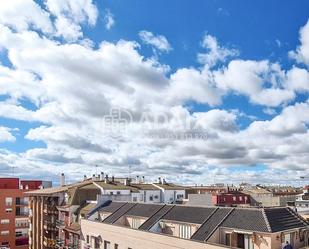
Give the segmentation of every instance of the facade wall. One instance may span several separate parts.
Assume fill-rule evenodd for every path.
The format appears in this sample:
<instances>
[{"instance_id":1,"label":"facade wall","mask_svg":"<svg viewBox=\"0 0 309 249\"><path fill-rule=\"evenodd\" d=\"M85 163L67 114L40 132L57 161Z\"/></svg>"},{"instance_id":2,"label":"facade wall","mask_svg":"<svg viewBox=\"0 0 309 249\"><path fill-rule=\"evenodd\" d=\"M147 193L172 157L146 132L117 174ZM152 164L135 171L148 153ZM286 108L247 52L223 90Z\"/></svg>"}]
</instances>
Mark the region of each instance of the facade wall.
<instances>
[{"instance_id":1,"label":"facade wall","mask_svg":"<svg viewBox=\"0 0 309 249\"><path fill-rule=\"evenodd\" d=\"M19 248L24 249L28 248L28 229L29 225L28 218L28 197L24 196L25 191L19 188L19 178L0 178L0 247L9 247L12 249Z\"/></svg>"},{"instance_id":2,"label":"facade wall","mask_svg":"<svg viewBox=\"0 0 309 249\"><path fill-rule=\"evenodd\" d=\"M199 249L212 249L227 248L222 246L203 243L182 239L165 235L156 234L113 225L106 224L82 219L81 222L82 231L82 235L81 240L82 248L87 247L87 236L89 236L89 243L91 248L95 248L94 247L93 239L91 243L91 238L100 238L99 248L104 248L104 241L109 242L110 244L110 248L114 248L115 243L121 248L143 249L147 248L148 249L186 249L190 248Z\"/></svg>"}]
</instances>

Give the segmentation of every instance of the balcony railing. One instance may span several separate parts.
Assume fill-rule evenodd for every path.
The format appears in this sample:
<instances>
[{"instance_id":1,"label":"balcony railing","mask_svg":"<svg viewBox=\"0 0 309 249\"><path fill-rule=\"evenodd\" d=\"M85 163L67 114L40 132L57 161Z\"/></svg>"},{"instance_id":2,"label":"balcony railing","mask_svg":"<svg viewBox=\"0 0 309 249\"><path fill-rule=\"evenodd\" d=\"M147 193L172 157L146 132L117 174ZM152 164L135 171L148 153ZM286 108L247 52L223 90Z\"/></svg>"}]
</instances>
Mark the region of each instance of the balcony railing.
<instances>
[{"instance_id":1,"label":"balcony railing","mask_svg":"<svg viewBox=\"0 0 309 249\"><path fill-rule=\"evenodd\" d=\"M28 217L29 216L29 212L21 211L16 211L16 216L20 216L24 217L24 216Z\"/></svg>"},{"instance_id":2,"label":"balcony railing","mask_svg":"<svg viewBox=\"0 0 309 249\"><path fill-rule=\"evenodd\" d=\"M56 227L64 227L65 225L64 221L62 220L56 220Z\"/></svg>"}]
</instances>

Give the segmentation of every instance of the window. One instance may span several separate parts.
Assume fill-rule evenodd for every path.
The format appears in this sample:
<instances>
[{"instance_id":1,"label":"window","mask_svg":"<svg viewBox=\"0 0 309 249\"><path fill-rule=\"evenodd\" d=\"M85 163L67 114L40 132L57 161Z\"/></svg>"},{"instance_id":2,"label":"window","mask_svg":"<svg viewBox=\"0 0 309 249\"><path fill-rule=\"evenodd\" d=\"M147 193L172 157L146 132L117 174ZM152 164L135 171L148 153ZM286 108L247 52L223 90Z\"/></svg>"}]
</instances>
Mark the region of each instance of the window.
<instances>
[{"instance_id":1,"label":"window","mask_svg":"<svg viewBox=\"0 0 309 249\"><path fill-rule=\"evenodd\" d=\"M226 233L225 236L225 245L230 246L231 246L231 234L230 233Z\"/></svg>"},{"instance_id":2,"label":"window","mask_svg":"<svg viewBox=\"0 0 309 249\"><path fill-rule=\"evenodd\" d=\"M9 224L10 222L10 220L8 219L2 219L0 223L3 224Z\"/></svg>"},{"instance_id":3,"label":"window","mask_svg":"<svg viewBox=\"0 0 309 249\"><path fill-rule=\"evenodd\" d=\"M0 235L9 235L9 231L7 230L3 231L2 232L1 230Z\"/></svg>"},{"instance_id":4,"label":"window","mask_svg":"<svg viewBox=\"0 0 309 249\"><path fill-rule=\"evenodd\" d=\"M242 196L239 196L239 201L242 201Z\"/></svg>"},{"instance_id":5,"label":"window","mask_svg":"<svg viewBox=\"0 0 309 249\"><path fill-rule=\"evenodd\" d=\"M12 213L13 209L12 211L12 208L7 208L5 209L6 213Z\"/></svg>"},{"instance_id":6,"label":"window","mask_svg":"<svg viewBox=\"0 0 309 249\"><path fill-rule=\"evenodd\" d=\"M114 244L114 249L119 249L119 245L118 244Z\"/></svg>"},{"instance_id":7,"label":"window","mask_svg":"<svg viewBox=\"0 0 309 249\"><path fill-rule=\"evenodd\" d=\"M117 191L117 195L120 195L122 193L119 191Z\"/></svg>"},{"instance_id":8,"label":"window","mask_svg":"<svg viewBox=\"0 0 309 249\"><path fill-rule=\"evenodd\" d=\"M104 241L104 249L110 249L110 242L108 241Z\"/></svg>"},{"instance_id":9,"label":"window","mask_svg":"<svg viewBox=\"0 0 309 249\"><path fill-rule=\"evenodd\" d=\"M137 197L133 197L133 202L137 202Z\"/></svg>"},{"instance_id":10,"label":"window","mask_svg":"<svg viewBox=\"0 0 309 249\"><path fill-rule=\"evenodd\" d=\"M151 195L150 197L149 195L149 200L152 201L153 201L153 195Z\"/></svg>"},{"instance_id":11,"label":"window","mask_svg":"<svg viewBox=\"0 0 309 249\"><path fill-rule=\"evenodd\" d=\"M110 195L113 195L113 192L110 192Z\"/></svg>"},{"instance_id":12,"label":"window","mask_svg":"<svg viewBox=\"0 0 309 249\"><path fill-rule=\"evenodd\" d=\"M13 198L11 197L6 197L5 200L5 205L8 206L12 206Z\"/></svg>"},{"instance_id":13,"label":"window","mask_svg":"<svg viewBox=\"0 0 309 249\"><path fill-rule=\"evenodd\" d=\"M233 196L233 202L237 201L236 200L236 196Z\"/></svg>"},{"instance_id":14,"label":"window","mask_svg":"<svg viewBox=\"0 0 309 249\"><path fill-rule=\"evenodd\" d=\"M137 229L141 224L141 223L140 219L136 218L132 218L132 228Z\"/></svg>"},{"instance_id":15,"label":"window","mask_svg":"<svg viewBox=\"0 0 309 249\"><path fill-rule=\"evenodd\" d=\"M183 194L178 194L177 197L177 199L182 199L183 198Z\"/></svg>"},{"instance_id":16,"label":"window","mask_svg":"<svg viewBox=\"0 0 309 249\"><path fill-rule=\"evenodd\" d=\"M157 194L156 196L155 194L154 199L158 199L159 198Z\"/></svg>"},{"instance_id":17,"label":"window","mask_svg":"<svg viewBox=\"0 0 309 249\"><path fill-rule=\"evenodd\" d=\"M245 234L244 239L245 245L245 249L253 249L254 247L252 239L252 236L247 234Z\"/></svg>"},{"instance_id":18,"label":"window","mask_svg":"<svg viewBox=\"0 0 309 249\"><path fill-rule=\"evenodd\" d=\"M191 226L185 225L181 225L179 226L180 232L179 230L180 238L189 239L191 236Z\"/></svg>"},{"instance_id":19,"label":"window","mask_svg":"<svg viewBox=\"0 0 309 249\"><path fill-rule=\"evenodd\" d=\"M100 248L100 242L98 237L95 237L94 241L95 243L95 248L97 248L95 249Z\"/></svg>"},{"instance_id":20,"label":"window","mask_svg":"<svg viewBox=\"0 0 309 249\"><path fill-rule=\"evenodd\" d=\"M89 244L90 242L90 238L88 234L86 237L86 243Z\"/></svg>"}]
</instances>

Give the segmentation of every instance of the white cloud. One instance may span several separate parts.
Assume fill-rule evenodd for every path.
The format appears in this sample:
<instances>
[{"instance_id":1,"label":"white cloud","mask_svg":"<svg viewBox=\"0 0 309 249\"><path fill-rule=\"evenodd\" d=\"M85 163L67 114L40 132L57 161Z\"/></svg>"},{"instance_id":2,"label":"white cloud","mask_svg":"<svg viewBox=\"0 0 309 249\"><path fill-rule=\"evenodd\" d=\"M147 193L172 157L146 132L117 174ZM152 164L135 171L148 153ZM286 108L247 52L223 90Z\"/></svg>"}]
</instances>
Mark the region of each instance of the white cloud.
<instances>
[{"instance_id":1,"label":"white cloud","mask_svg":"<svg viewBox=\"0 0 309 249\"><path fill-rule=\"evenodd\" d=\"M202 47L207 49L210 50L206 53L200 53L198 54L198 58L199 62L208 66L211 67L217 64L217 62L223 62L229 57L233 57L239 55L239 51L235 49L230 49L223 47L219 45L217 39L213 36L209 35L205 35L202 42Z\"/></svg>"},{"instance_id":2,"label":"white cloud","mask_svg":"<svg viewBox=\"0 0 309 249\"><path fill-rule=\"evenodd\" d=\"M294 99L295 95L293 91L286 89L281 86L284 76L277 64L272 64L267 61L233 60L228 65L226 68L214 72L215 81L218 87L226 91L233 91L237 94L242 94L249 97L251 102L267 106L271 106L275 107L288 102ZM267 83L270 87L266 88Z\"/></svg>"},{"instance_id":3,"label":"white cloud","mask_svg":"<svg viewBox=\"0 0 309 249\"><path fill-rule=\"evenodd\" d=\"M165 36L161 35L154 35L152 32L144 30L139 32L139 36L140 38L144 43L152 46L160 51L165 52L169 52L172 48Z\"/></svg>"},{"instance_id":4,"label":"white cloud","mask_svg":"<svg viewBox=\"0 0 309 249\"><path fill-rule=\"evenodd\" d=\"M75 41L83 36L81 24L87 24L91 26L95 26L98 15L97 7L93 4L92 0L45 0L45 4L48 10L56 19L55 21L56 33L57 36L62 36L66 40L70 42Z\"/></svg>"},{"instance_id":5,"label":"white cloud","mask_svg":"<svg viewBox=\"0 0 309 249\"><path fill-rule=\"evenodd\" d=\"M309 19L306 24L301 28L299 33L300 37L299 37L301 44L301 45L297 47L296 51L290 51L289 53L290 57L296 59L300 64L301 62L309 66Z\"/></svg>"},{"instance_id":6,"label":"white cloud","mask_svg":"<svg viewBox=\"0 0 309 249\"><path fill-rule=\"evenodd\" d=\"M0 126L0 143L3 142L13 142L17 139L12 135L11 130L11 129L6 127Z\"/></svg>"},{"instance_id":7,"label":"white cloud","mask_svg":"<svg viewBox=\"0 0 309 249\"><path fill-rule=\"evenodd\" d=\"M53 26L51 22L49 17L49 13L43 10L38 4L31 0L11 0L9 1L2 1L0 11L0 23L8 26L20 32L32 28L37 29L42 31L45 33L53 33Z\"/></svg>"},{"instance_id":8,"label":"white cloud","mask_svg":"<svg viewBox=\"0 0 309 249\"><path fill-rule=\"evenodd\" d=\"M214 86L212 77L211 73L207 69L200 71L192 68L190 69L185 68L177 70L174 74L171 75L170 86L167 93L167 99L172 103L182 103L188 101L194 101L200 103L205 103L211 106L217 105L221 103L221 95L220 91Z\"/></svg>"},{"instance_id":9,"label":"white cloud","mask_svg":"<svg viewBox=\"0 0 309 249\"><path fill-rule=\"evenodd\" d=\"M151 177L155 174L165 175L171 180L179 180L180 173L185 181L206 181L213 177L225 181L235 181L244 176L245 180L283 181L279 178L274 180L272 176L284 177L288 174L291 181L300 174L308 172L307 163L309 159L308 102L293 104L289 103L297 92L307 92L308 72L304 69L294 67L284 72L277 63L271 63L267 60L258 61L237 59L231 60L229 58L237 55L236 51L220 46L215 38L211 36L205 37L204 46L209 50L201 68L177 68L170 74L168 65L164 65L154 58L148 58L142 55L136 42L121 40L113 43L104 41L97 47L92 46L90 40L82 40L82 24L94 25L97 15L92 1L85 1L87 7L81 10L80 2L47 1L48 8L56 18L55 25L60 20L73 20L63 24L63 35L69 42L58 42L49 37L42 36L26 27L15 33L5 24L0 24L0 46L6 49L12 68L0 66L0 94L9 96L8 100L0 102L0 116L30 122L41 122L40 126L29 130L24 139L44 142L47 148L36 148L20 153L16 153L0 150L1 170L9 172L14 164L27 177L29 173L47 177L54 176L65 169L74 178L93 173L93 165L98 164L111 174L121 174L128 171L128 164L132 165L132 173ZM278 107L270 120L256 120L248 114L244 114L245 109L239 111L218 109L225 97L233 94L247 96L252 103L268 107ZM122 136L114 137L103 126L103 119L113 107L120 107L130 112L133 119ZM237 165L249 167L257 164L268 165L268 169L262 172L248 170L239 175L228 168ZM154 135L186 135L193 131L205 133L207 139L191 139L159 138ZM169 42L150 33L152 45L163 52L171 49ZM154 123L155 116L143 123L136 122L145 114L162 114L162 121ZM201 106L201 111L196 112L188 106L192 103L208 104ZM239 126L239 120L244 117L252 122L247 127ZM10 135L12 131L4 127L7 141ZM25 102L31 102L36 107L27 109ZM211 65L219 65L214 70ZM279 169L280 164L284 170Z\"/></svg>"},{"instance_id":10,"label":"white cloud","mask_svg":"<svg viewBox=\"0 0 309 249\"><path fill-rule=\"evenodd\" d=\"M309 72L305 69L300 68L296 67L293 67L293 68L286 72L286 79L285 83L287 88L291 90L293 90L297 92L308 92L309 90Z\"/></svg>"},{"instance_id":11,"label":"white cloud","mask_svg":"<svg viewBox=\"0 0 309 249\"><path fill-rule=\"evenodd\" d=\"M115 22L113 14L109 11L111 10L106 10L106 13L104 18L105 20L105 26L107 30L109 30L113 27L111 26L114 26Z\"/></svg>"}]
</instances>

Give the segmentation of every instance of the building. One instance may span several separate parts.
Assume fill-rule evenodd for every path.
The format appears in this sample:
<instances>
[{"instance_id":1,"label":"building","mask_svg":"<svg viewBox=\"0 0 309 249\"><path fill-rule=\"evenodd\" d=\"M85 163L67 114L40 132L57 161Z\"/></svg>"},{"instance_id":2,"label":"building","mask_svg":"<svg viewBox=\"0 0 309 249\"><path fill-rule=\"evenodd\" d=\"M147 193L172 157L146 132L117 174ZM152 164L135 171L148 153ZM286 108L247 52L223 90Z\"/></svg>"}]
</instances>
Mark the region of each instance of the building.
<instances>
[{"instance_id":1,"label":"building","mask_svg":"<svg viewBox=\"0 0 309 249\"><path fill-rule=\"evenodd\" d=\"M213 205L218 206L232 207L241 206L250 206L250 195L237 191L228 191L227 193L223 193L217 194L212 195L212 201Z\"/></svg>"},{"instance_id":2,"label":"building","mask_svg":"<svg viewBox=\"0 0 309 249\"><path fill-rule=\"evenodd\" d=\"M17 248L24 249L28 248L29 239L28 234L29 225L29 221L28 217L29 213L28 205L29 199L25 196L25 192L36 189L51 187L52 183L48 181L30 180L19 180L19 178L0 178L0 248L10 248L12 249Z\"/></svg>"},{"instance_id":3,"label":"building","mask_svg":"<svg viewBox=\"0 0 309 249\"><path fill-rule=\"evenodd\" d=\"M227 187L222 184L216 184L218 185L202 186L204 185L198 186L191 186L187 187L186 192L186 198L188 198L189 194L215 194L226 193L227 191Z\"/></svg>"},{"instance_id":4,"label":"building","mask_svg":"<svg viewBox=\"0 0 309 249\"><path fill-rule=\"evenodd\" d=\"M26 193L30 198L30 205L31 211L30 220L31 224L30 235L30 249L51 248L80 248L79 239L80 241L80 220L85 217L85 214L93 208L98 203L103 203L107 201L116 201L142 203L160 203L165 201L171 203L182 200L185 193L185 188L171 184L165 182L156 186L156 184L148 184L144 182L131 183L130 179L121 180L124 178L107 177L109 176L102 173L99 175L93 175L91 179L84 176L83 181L72 184L65 185L64 175L61 176L61 186L49 189L43 189Z\"/></svg>"},{"instance_id":5,"label":"building","mask_svg":"<svg viewBox=\"0 0 309 249\"><path fill-rule=\"evenodd\" d=\"M295 207L298 213L306 219L309 220L309 186L305 186L303 189L303 193L298 195L296 198L295 205Z\"/></svg>"},{"instance_id":6,"label":"building","mask_svg":"<svg viewBox=\"0 0 309 249\"><path fill-rule=\"evenodd\" d=\"M216 249L229 247L238 248L280 249L287 240L296 249L308 245L309 229L309 223L299 216L290 208L248 208L204 207L192 207L176 205L132 203L107 201L98 205L88 212L85 219L81 219L81 248L96 248L109 249L113 248L146 249L173 249L180 248L185 249L189 248L200 249Z\"/></svg>"},{"instance_id":7,"label":"building","mask_svg":"<svg viewBox=\"0 0 309 249\"><path fill-rule=\"evenodd\" d=\"M295 204L296 196L300 193L296 190L291 188L275 188L256 186L250 186L243 189L242 192L251 196L251 205L253 206L274 207L278 206L276 207L294 206Z\"/></svg>"}]
</instances>

